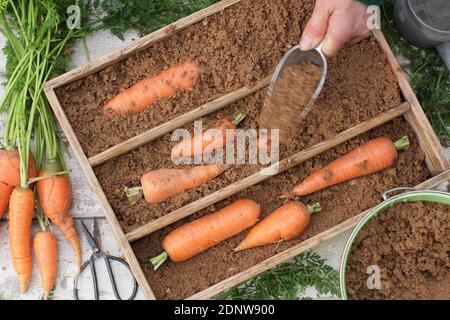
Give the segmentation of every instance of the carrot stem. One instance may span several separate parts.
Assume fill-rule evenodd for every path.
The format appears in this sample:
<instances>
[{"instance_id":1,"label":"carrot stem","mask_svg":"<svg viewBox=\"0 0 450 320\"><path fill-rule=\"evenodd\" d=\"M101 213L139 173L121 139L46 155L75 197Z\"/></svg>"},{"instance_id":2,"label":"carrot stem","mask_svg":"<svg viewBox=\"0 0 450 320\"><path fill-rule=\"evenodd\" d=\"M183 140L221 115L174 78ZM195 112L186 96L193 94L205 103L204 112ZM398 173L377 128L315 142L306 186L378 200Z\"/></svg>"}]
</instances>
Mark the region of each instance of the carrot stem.
<instances>
[{"instance_id":1,"label":"carrot stem","mask_svg":"<svg viewBox=\"0 0 450 320\"><path fill-rule=\"evenodd\" d=\"M124 191L128 199L132 205L136 204L139 200L143 198L143 188L141 187L134 187L130 188L125 186Z\"/></svg>"},{"instance_id":2,"label":"carrot stem","mask_svg":"<svg viewBox=\"0 0 450 320\"><path fill-rule=\"evenodd\" d=\"M159 255L151 259L150 260L151 264L152 264L155 271L167 260L168 256L168 254L164 251Z\"/></svg>"},{"instance_id":3,"label":"carrot stem","mask_svg":"<svg viewBox=\"0 0 450 320\"><path fill-rule=\"evenodd\" d=\"M236 126L237 126L246 118L246 114L241 112L239 113L237 113L233 118L232 123Z\"/></svg>"},{"instance_id":4,"label":"carrot stem","mask_svg":"<svg viewBox=\"0 0 450 320\"><path fill-rule=\"evenodd\" d=\"M408 136L404 136L399 140L394 143L395 146L398 151L400 151L408 149L410 146L410 142Z\"/></svg>"},{"instance_id":5,"label":"carrot stem","mask_svg":"<svg viewBox=\"0 0 450 320\"><path fill-rule=\"evenodd\" d=\"M57 172L53 174L42 176L37 177L29 179L28 182L30 184L32 184L41 180L42 180L55 176L64 175L69 173L69 171L60 171L62 172Z\"/></svg>"},{"instance_id":6,"label":"carrot stem","mask_svg":"<svg viewBox=\"0 0 450 320\"><path fill-rule=\"evenodd\" d=\"M315 203L311 205L307 205L308 210L310 213L311 214L318 213L322 211L322 209L320 203L321 202L316 202L318 203Z\"/></svg>"},{"instance_id":7,"label":"carrot stem","mask_svg":"<svg viewBox=\"0 0 450 320\"><path fill-rule=\"evenodd\" d=\"M35 207L36 215L38 222L39 225L42 231L47 231L47 227L43 213L41 209L40 209L38 204L36 204Z\"/></svg>"}]
</instances>

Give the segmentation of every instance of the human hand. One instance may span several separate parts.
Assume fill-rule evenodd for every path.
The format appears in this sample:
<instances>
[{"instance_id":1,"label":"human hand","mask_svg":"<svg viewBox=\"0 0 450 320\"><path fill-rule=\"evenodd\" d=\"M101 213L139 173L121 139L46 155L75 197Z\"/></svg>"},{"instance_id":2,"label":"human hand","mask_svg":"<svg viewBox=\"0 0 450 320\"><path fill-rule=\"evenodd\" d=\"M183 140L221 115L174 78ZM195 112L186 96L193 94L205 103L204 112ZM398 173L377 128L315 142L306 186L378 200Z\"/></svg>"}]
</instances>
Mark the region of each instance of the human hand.
<instances>
[{"instance_id":1,"label":"human hand","mask_svg":"<svg viewBox=\"0 0 450 320\"><path fill-rule=\"evenodd\" d=\"M300 44L301 48L305 51L310 50L316 47L323 41L322 51L327 56L334 56L340 48L349 40L355 37L362 36L369 32L367 21L369 17L367 10L367 6L355 0L317 0L313 14L306 26Z\"/></svg>"}]
</instances>

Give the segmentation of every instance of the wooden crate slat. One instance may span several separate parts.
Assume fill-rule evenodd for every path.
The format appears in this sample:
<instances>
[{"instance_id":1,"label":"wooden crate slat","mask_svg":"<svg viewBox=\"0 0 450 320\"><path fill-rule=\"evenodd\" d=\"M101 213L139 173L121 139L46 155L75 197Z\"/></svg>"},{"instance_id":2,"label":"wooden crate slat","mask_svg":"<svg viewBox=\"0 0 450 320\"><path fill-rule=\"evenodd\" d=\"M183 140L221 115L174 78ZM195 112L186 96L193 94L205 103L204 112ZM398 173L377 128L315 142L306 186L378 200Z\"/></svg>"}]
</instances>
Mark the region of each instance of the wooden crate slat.
<instances>
[{"instance_id":1,"label":"wooden crate slat","mask_svg":"<svg viewBox=\"0 0 450 320\"><path fill-rule=\"evenodd\" d=\"M280 264L289 260L300 254L305 252L317 246L322 243L327 241L338 235L355 227L364 216L373 210L372 208L354 217L349 219L334 227L326 231L308 239L299 244L288 249L248 269L214 285L188 298L188 300L193 300L208 299L213 297L220 293L232 288L254 277L263 272L275 267ZM450 171L445 171L445 172L415 187L418 190L431 189L435 188L450 179ZM380 194L380 202L382 198Z\"/></svg>"},{"instance_id":2,"label":"wooden crate slat","mask_svg":"<svg viewBox=\"0 0 450 320\"><path fill-rule=\"evenodd\" d=\"M180 116L170 121L164 123L145 132L118 144L111 148L88 159L93 167L97 166L117 157L127 153L139 147L175 130L204 116L224 108L229 105L246 97L268 86L270 82L270 77L267 77L251 88L245 87L220 97Z\"/></svg>"},{"instance_id":3,"label":"wooden crate slat","mask_svg":"<svg viewBox=\"0 0 450 320\"><path fill-rule=\"evenodd\" d=\"M97 198L103 207L108 221L112 229L114 235L118 243L123 250L125 257L131 268L142 292L146 299L155 300L156 298L151 289L148 283L137 259L132 249L130 244L127 240L118 220L98 181L90 164L61 106L53 89L47 89L45 94L52 108L54 113L64 132L84 172L87 177L91 187Z\"/></svg>"},{"instance_id":4,"label":"wooden crate slat","mask_svg":"<svg viewBox=\"0 0 450 320\"><path fill-rule=\"evenodd\" d=\"M398 81L399 86L404 96L405 100L409 102L411 106L411 110L405 116L405 118L414 130L417 134L417 136L420 146L427 156L426 159L428 167L432 174L435 175L450 168L449 162L447 161L442 147L416 96L405 76L404 72L398 63L383 34L380 30L374 30L373 34L377 40L380 47L387 59Z\"/></svg>"},{"instance_id":5,"label":"wooden crate slat","mask_svg":"<svg viewBox=\"0 0 450 320\"><path fill-rule=\"evenodd\" d=\"M406 102L399 106L342 132L331 139L326 140L299 152L283 160L279 163L241 180L185 206L128 233L126 238L131 242L137 240L165 227L222 200L261 182L273 176L272 172L281 173L319 154L374 128L404 114L410 110L410 104Z\"/></svg>"}]
</instances>

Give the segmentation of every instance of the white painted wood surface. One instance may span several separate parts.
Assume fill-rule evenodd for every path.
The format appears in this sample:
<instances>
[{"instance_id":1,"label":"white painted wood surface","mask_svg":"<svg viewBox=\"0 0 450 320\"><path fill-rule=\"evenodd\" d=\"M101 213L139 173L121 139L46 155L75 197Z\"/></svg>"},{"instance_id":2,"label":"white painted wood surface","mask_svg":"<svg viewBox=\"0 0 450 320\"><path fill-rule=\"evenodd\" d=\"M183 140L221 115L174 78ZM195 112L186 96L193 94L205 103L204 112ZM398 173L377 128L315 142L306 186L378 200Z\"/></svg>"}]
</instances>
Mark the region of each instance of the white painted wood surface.
<instances>
[{"instance_id":1,"label":"white painted wood surface","mask_svg":"<svg viewBox=\"0 0 450 320\"><path fill-rule=\"evenodd\" d=\"M66 158L68 166L71 171L71 182L73 193L73 199L71 214L77 219L83 219L90 228L94 217L97 218L101 236L101 245L103 250L109 254L121 257L122 253L116 243L109 226L104 218L102 210L90 188L86 179L73 154L69 154ZM0 223L0 298L11 299L39 299L42 293L40 288L38 270L34 264L32 279L27 294L20 294L19 285L16 275L12 267L9 251L7 222L4 217ZM73 282L76 271L73 253L69 243L60 232L56 231L59 253L59 270L54 299L73 299ZM125 44L107 32L102 32L88 39L88 44L91 51L91 57L96 57ZM102 299L114 299L108 278L102 262L98 262L98 272L100 293ZM125 269L112 265L116 273L119 290L124 297L128 296L131 288L131 279ZM82 232L80 221L76 221L76 227L79 232L84 260L90 257L91 251ZM80 293L81 298L88 298L92 296L91 289L91 277L83 277L81 284ZM82 47L78 45L74 50L73 61L73 68L85 63ZM3 52L0 52L0 83L4 84L5 59ZM138 36L133 32L128 32L126 38L130 40ZM4 125L4 117L0 115L0 133L2 133ZM0 33L0 49L4 46L5 40ZM33 223L33 230L39 230L37 223ZM0 95L2 95L4 88L0 85ZM138 299L143 297L138 293Z\"/></svg>"},{"instance_id":2,"label":"white painted wood surface","mask_svg":"<svg viewBox=\"0 0 450 320\"><path fill-rule=\"evenodd\" d=\"M103 213L82 172L74 156L70 155L67 159L68 166L71 170L71 181L74 195L71 212L76 219L83 219L90 226L93 218L97 216L101 235L102 248L111 255L121 256L121 252L117 245L110 229L103 217ZM0 222L0 298L11 299L39 299L41 295L37 265L34 268L33 276L27 294L19 294L19 286L16 275L11 265L11 259L9 253L7 224L4 220ZM73 280L76 273L73 254L70 245L57 230L59 257L59 271L54 299L73 299ZM118 39L107 31L90 36L87 41L91 58L101 56L138 38L137 34L132 31L126 33L124 42ZM330 241L319 246L316 250L321 256L325 258L332 267L338 269L341 254L349 234L343 234ZM103 264L98 265L98 274L100 282L101 294L102 299L114 299ZM117 268L117 282L126 297L130 284L130 279L122 268ZM73 52L73 68L86 62L81 44L77 44ZM80 233L83 256L83 261L91 255L90 249L81 231L80 221L76 221L76 226ZM82 298L89 298L91 285L89 276L82 283ZM0 51L0 84L4 84L5 79L3 78L5 58ZM306 292L307 297L318 298L316 291L312 289ZM0 134L3 130L5 120L0 115ZM4 46L5 41L0 33L0 49ZM0 86L0 97L3 91L3 85ZM450 160L450 149L447 149L447 155ZM143 298L138 292L137 299ZM37 223L32 227L37 231Z\"/></svg>"}]
</instances>

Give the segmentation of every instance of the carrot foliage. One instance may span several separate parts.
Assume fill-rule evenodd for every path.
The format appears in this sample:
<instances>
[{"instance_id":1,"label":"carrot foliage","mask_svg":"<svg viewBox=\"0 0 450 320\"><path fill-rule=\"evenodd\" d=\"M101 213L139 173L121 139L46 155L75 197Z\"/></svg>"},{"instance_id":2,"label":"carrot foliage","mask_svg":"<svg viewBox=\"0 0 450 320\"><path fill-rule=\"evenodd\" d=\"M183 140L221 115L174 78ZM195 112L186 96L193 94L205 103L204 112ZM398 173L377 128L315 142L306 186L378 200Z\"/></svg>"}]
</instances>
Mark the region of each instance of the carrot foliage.
<instances>
[{"instance_id":1,"label":"carrot foliage","mask_svg":"<svg viewBox=\"0 0 450 320\"><path fill-rule=\"evenodd\" d=\"M216 297L217 299L232 300L297 300L305 294L306 289L311 287L315 288L320 295L328 295L339 296L339 277L338 272L328 265L324 259L314 252L307 252L273 269L267 271L255 278Z\"/></svg>"},{"instance_id":2,"label":"carrot foliage","mask_svg":"<svg viewBox=\"0 0 450 320\"><path fill-rule=\"evenodd\" d=\"M100 28L105 29L109 29L119 38L123 39L123 33L130 29L136 29L140 35L145 35L163 26L171 23L190 14L202 9L216 2L216 0L161 0L157 1L153 0L113 0L107 1L95 0L91 2L92 7L100 14L101 20Z\"/></svg>"}]
</instances>

